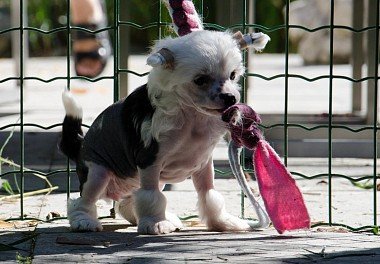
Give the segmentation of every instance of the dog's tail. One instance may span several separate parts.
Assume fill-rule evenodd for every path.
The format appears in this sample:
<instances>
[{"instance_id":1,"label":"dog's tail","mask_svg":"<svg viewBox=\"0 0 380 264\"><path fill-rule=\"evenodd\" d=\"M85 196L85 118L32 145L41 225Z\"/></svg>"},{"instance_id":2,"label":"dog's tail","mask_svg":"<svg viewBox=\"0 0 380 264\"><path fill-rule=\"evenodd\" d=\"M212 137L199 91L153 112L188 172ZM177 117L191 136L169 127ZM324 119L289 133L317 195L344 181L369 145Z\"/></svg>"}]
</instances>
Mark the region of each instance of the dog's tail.
<instances>
[{"instance_id":1,"label":"dog's tail","mask_svg":"<svg viewBox=\"0 0 380 264\"><path fill-rule=\"evenodd\" d=\"M82 123L82 110L81 106L77 104L72 95L68 90L65 90L62 95L62 99L64 106L66 114L62 126L62 136L59 145L60 150L68 157L72 160L78 163L80 156L81 149L83 141L83 132L81 127Z\"/></svg>"}]
</instances>

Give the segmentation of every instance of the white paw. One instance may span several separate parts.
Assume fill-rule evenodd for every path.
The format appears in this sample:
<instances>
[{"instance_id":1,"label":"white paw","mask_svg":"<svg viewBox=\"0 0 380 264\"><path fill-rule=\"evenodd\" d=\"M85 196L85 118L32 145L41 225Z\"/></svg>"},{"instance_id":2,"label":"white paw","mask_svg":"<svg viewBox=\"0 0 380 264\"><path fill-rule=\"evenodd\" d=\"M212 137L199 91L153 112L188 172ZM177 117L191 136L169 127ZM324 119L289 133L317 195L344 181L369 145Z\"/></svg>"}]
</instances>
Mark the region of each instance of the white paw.
<instances>
[{"instance_id":1,"label":"white paw","mask_svg":"<svg viewBox=\"0 0 380 264\"><path fill-rule=\"evenodd\" d=\"M75 211L75 215L71 215L70 219L70 225L72 230L77 231L90 231L94 232L103 230L103 228L99 220L95 218L93 218L85 212L81 212L77 211L76 213Z\"/></svg>"},{"instance_id":2,"label":"white paw","mask_svg":"<svg viewBox=\"0 0 380 264\"><path fill-rule=\"evenodd\" d=\"M252 230L249 224L244 220L234 216L227 213L225 213L216 218L212 219L212 218L208 219L207 224L207 225L210 230L219 231L245 231Z\"/></svg>"},{"instance_id":3,"label":"white paw","mask_svg":"<svg viewBox=\"0 0 380 264\"><path fill-rule=\"evenodd\" d=\"M138 233L143 234L149 234L154 235L165 234L173 232L179 229L171 222L167 220L158 221L158 222L154 221L154 219L147 217L144 218L140 219L138 226Z\"/></svg>"},{"instance_id":4,"label":"white paw","mask_svg":"<svg viewBox=\"0 0 380 264\"><path fill-rule=\"evenodd\" d=\"M77 231L102 231L102 226L100 222L97 218L96 205L91 203L91 204L85 202L82 197L73 200L69 200L67 209L68 213L68 219L72 230Z\"/></svg>"},{"instance_id":5,"label":"white paw","mask_svg":"<svg viewBox=\"0 0 380 264\"><path fill-rule=\"evenodd\" d=\"M165 215L166 219L170 222L175 226L177 230L179 230L183 228L183 225L181 221L175 214L168 212L166 212Z\"/></svg>"}]
</instances>

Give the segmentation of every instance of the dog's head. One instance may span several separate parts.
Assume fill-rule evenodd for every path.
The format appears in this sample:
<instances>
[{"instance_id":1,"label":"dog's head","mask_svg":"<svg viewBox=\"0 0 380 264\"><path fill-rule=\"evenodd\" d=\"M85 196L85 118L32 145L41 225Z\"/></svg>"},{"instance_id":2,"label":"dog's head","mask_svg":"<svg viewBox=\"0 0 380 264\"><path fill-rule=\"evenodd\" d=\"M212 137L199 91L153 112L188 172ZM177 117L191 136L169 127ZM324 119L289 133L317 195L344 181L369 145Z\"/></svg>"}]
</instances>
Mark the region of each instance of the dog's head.
<instances>
[{"instance_id":1,"label":"dog's head","mask_svg":"<svg viewBox=\"0 0 380 264\"><path fill-rule=\"evenodd\" d=\"M148 64L154 66L149 75L148 85L150 98L154 106L163 108L170 112L173 107L177 112L178 107L192 107L200 112L211 115L217 115L227 108L240 100L239 86L238 81L244 70L242 62L242 55L236 38L231 33L202 30L204 31L196 31L182 37L174 38L168 38L158 41L152 49L152 52L148 58Z\"/></svg>"}]
</instances>

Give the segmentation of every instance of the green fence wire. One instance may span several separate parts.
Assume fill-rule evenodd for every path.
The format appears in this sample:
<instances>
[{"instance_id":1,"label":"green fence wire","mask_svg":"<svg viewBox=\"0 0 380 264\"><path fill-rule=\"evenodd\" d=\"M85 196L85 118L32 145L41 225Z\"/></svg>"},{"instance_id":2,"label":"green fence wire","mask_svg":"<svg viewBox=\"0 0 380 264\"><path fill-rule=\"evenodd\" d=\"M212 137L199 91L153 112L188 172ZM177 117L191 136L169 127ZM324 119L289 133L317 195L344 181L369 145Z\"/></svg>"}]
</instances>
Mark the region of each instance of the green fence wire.
<instances>
[{"instance_id":1,"label":"green fence wire","mask_svg":"<svg viewBox=\"0 0 380 264\"><path fill-rule=\"evenodd\" d=\"M353 231L369 230L378 230L377 213L377 195L376 188L379 178L377 170L378 144L378 132L379 128L378 121L378 66L379 57L378 53L379 41L379 0L368 0L369 5L374 8L369 10L375 24L360 28L356 28L335 24L334 12L335 8L335 0L330 0L330 24L312 28L308 28L301 25L289 25L289 11L290 0L286 0L284 6L284 24L268 27L248 22L247 11L252 1L242 0L241 21L242 22L224 27L215 23L205 23L206 29L219 30L240 30L245 32L249 30L262 31L269 34L278 34L280 30L285 30L285 62L284 73L271 76L265 76L248 71L242 81L244 101L246 98L246 82L248 78L259 78L269 82L276 79L284 79L284 113L282 122L261 127L264 131L279 127L283 129L283 135L284 163L288 164L288 136L290 128L298 128L308 132L324 129L328 129L328 172L314 175L306 175L295 171L291 173L305 179L328 178L328 221L318 223L313 226L341 226ZM26 129L32 127L44 130L50 130L62 124L55 124L48 126L24 122L24 83L28 80L33 80L45 83L49 83L59 80L65 80L68 88L70 89L72 80L81 79L91 82L96 82L106 79L112 79L114 87L114 101L119 100L120 90L120 82L122 74L132 74L142 77L149 73L139 73L121 66L121 59L120 44L122 38L121 29L126 28L132 28L142 30L153 28L157 29L157 38L163 37L163 29L169 25L165 8L160 3L157 12L157 21L145 24L139 24L135 22L121 19L121 0L113 0L114 16L113 24L95 31L70 25L70 1L67 1L67 25L55 29L47 30L25 26L24 15L20 16L19 26L11 27L0 31L0 36L10 32L18 32L21 41L24 37L25 32L36 32L40 34L49 35L59 32L67 33L67 53L66 57L67 71L66 76L52 76L48 79L44 79L38 76L25 76L24 53L25 48L23 40L19 44L20 55L19 62L19 76L0 79L0 83L7 83L13 81L17 81L20 87L19 122L7 124L0 128L0 132L12 128L18 129L20 133L20 147L19 151L20 161L20 168L0 174L0 178L13 174L17 175L20 183L20 213L19 217L6 220L25 220L24 192L25 174L34 173L43 176L49 176L66 172L67 176L67 200L70 196L71 172L75 172L67 160L67 167L45 173L25 168L25 142L24 137ZM104 76L92 79L73 75L70 69L71 59L71 49L72 33L75 29L92 33L98 33L105 30L113 32L114 70L112 76ZM373 151L373 171L372 175L358 178L354 178L340 174L334 174L332 170L333 151L332 136L335 129L343 129L353 133L358 133L364 131L372 131ZM322 30L329 30L330 41L329 74L308 78L302 75L289 73L289 60L290 48L289 33L290 29L297 29L312 33ZM373 223L370 225L354 227L346 224L334 222L332 204L334 178L342 178L352 182L358 182L371 179L373 183ZM334 43L334 33L336 29L345 30L354 33L364 33L371 34L375 42L373 51L374 57L371 63L375 65L374 72L362 78L356 79L347 76L335 75L333 51ZM365 124L358 128L347 125L335 124L333 118L333 98L334 86L332 82L337 79L342 79L353 83L372 82L374 95L373 116L372 124ZM328 124L306 125L289 122L289 82L290 78L298 78L310 83L323 79L329 79ZM204 6L207 6L207 0L194 1L199 12L202 16ZM27 2L25 0L14 0L19 2L21 15ZM229 171L216 170L216 174L229 175ZM242 214L244 217L244 198L242 194ZM244 64L248 57L247 53L244 53Z\"/></svg>"}]
</instances>

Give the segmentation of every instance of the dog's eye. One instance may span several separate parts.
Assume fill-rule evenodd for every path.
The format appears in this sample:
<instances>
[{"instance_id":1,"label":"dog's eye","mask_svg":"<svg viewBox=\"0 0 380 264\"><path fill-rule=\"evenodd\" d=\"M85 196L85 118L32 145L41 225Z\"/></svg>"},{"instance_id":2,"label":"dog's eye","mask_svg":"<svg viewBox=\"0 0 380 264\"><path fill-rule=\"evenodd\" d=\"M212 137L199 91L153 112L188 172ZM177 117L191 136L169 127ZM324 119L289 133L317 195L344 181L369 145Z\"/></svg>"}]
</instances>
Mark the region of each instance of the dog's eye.
<instances>
[{"instance_id":1,"label":"dog's eye","mask_svg":"<svg viewBox=\"0 0 380 264\"><path fill-rule=\"evenodd\" d=\"M233 72L231 72L230 76L230 80L234 80L236 78L236 74L234 70Z\"/></svg>"},{"instance_id":2,"label":"dog's eye","mask_svg":"<svg viewBox=\"0 0 380 264\"><path fill-rule=\"evenodd\" d=\"M199 86L201 86L209 82L210 78L210 77L206 75L202 75L200 76L195 79L194 78L194 83Z\"/></svg>"}]
</instances>

